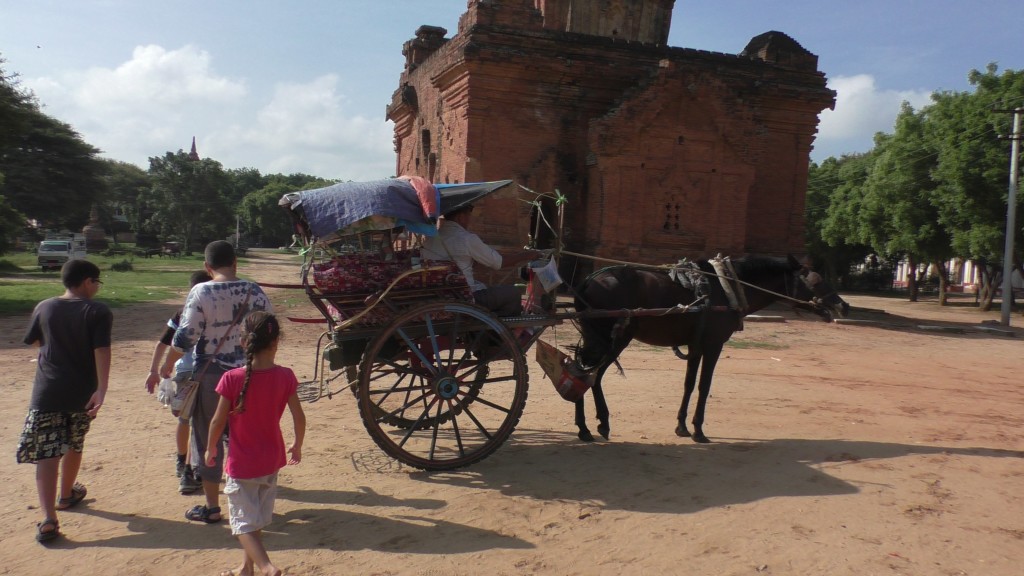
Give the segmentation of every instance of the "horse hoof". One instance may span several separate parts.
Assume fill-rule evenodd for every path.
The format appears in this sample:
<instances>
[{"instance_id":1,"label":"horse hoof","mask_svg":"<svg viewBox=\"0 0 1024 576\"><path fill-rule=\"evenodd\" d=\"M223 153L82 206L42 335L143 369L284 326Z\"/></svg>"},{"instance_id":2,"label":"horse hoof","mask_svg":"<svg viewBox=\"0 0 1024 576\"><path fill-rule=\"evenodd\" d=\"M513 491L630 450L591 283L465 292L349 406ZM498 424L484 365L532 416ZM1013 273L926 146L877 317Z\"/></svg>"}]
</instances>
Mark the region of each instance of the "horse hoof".
<instances>
[{"instance_id":1,"label":"horse hoof","mask_svg":"<svg viewBox=\"0 0 1024 576\"><path fill-rule=\"evenodd\" d=\"M589 431L580 431L578 434L578 438L582 441L587 442L594 442L595 439Z\"/></svg>"},{"instance_id":2,"label":"horse hoof","mask_svg":"<svg viewBox=\"0 0 1024 576\"><path fill-rule=\"evenodd\" d=\"M693 435L693 440L698 443L706 444L707 443L711 443L711 440L708 438L703 434L697 434Z\"/></svg>"},{"instance_id":3,"label":"horse hoof","mask_svg":"<svg viewBox=\"0 0 1024 576\"><path fill-rule=\"evenodd\" d=\"M686 427L682 426L678 426L675 430L676 435L680 437L692 437L689 431Z\"/></svg>"},{"instance_id":4,"label":"horse hoof","mask_svg":"<svg viewBox=\"0 0 1024 576\"><path fill-rule=\"evenodd\" d=\"M605 440L609 440L610 432L610 426L601 425L598 428L599 433Z\"/></svg>"}]
</instances>

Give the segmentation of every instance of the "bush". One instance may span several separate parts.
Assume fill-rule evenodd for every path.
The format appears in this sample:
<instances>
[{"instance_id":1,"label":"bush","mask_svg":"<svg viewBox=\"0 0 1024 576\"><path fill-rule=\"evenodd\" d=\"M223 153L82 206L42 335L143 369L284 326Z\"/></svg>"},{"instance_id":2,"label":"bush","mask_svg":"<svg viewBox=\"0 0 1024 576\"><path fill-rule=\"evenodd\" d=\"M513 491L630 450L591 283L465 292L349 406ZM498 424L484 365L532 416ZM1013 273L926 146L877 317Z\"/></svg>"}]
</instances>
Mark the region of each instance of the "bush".
<instances>
[{"instance_id":1,"label":"bush","mask_svg":"<svg viewBox=\"0 0 1024 576\"><path fill-rule=\"evenodd\" d=\"M864 270L852 272L845 277L844 289L859 291L884 291L891 290L893 286L894 270L890 265L884 263L879 265L866 267Z\"/></svg>"},{"instance_id":2,"label":"bush","mask_svg":"<svg viewBox=\"0 0 1024 576\"><path fill-rule=\"evenodd\" d=\"M133 263L126 259L119 262L113 263L111 266L111 270L121 272L132 271L134 270Z\"/></svg>"},{"instance_id":3,"label":"bush","mask_svg":"<svg viewBox=\"0 0 1024 576\"><path fill-rule=\"evenodd\" d=\"M156 248L160 246L160 241L156 235L144 233L141 232L136 234L136 246L144 248Z\"/></svg>"}]
</instances>

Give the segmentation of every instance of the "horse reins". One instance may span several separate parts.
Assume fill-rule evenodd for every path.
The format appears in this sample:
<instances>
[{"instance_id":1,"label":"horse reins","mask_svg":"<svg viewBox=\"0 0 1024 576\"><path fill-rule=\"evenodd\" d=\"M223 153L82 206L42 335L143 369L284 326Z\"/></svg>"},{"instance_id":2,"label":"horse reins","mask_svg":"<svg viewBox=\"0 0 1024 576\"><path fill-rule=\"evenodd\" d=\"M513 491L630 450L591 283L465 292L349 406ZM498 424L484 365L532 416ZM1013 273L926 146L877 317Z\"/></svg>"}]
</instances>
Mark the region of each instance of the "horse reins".
<instances>
[{"instance_id":1,"label":"horse reins","mask_svg":"<svg viewBox=\"0 0 1024 576\"><path fill-rule=\"evenodd\" d=\"M786 295L764 288L749 283L739 279L737 275L733 272L734 277L713 272L695 269L696 272L704 276L715 277L722 281L731 281L797 304L803 304L814 305L814 301L806 301L800 300L790 295ZM662 271L666 271L675 267L672 265L655 265L631 262L587 255L564 250L560 253L591 260L614 263L616 264ZM795 295L796 289L794 284L793 293ZM789 282L787 280L786 284L788 289ZM724 261L730 261L726 257ZM731 268L731 261L729 265Z\"/></svg>"}]
</instances>

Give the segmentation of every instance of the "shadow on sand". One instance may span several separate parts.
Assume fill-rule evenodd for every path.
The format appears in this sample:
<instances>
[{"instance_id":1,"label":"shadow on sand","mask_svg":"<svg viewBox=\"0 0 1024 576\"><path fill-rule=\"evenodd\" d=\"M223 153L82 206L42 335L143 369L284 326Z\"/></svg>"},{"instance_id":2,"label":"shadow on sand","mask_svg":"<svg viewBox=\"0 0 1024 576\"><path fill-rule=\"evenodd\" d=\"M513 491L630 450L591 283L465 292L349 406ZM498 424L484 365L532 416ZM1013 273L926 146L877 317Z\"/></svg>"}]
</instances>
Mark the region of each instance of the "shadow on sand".
<instances>
[{"instance_id":1,"label":"shadow on sand","mask_svg":"<svg viewBox=\"0 0 1024 576\"><path fill-rule=\"evenodd\" d=\"M623 442L584 444L576 442L573 434L536 430L518 430L497 456L466 470L442 473L410 472L409 479L538 500L577 503L584 509L676 514L687 514L777 497L817 497L858 493L862 487L827 474L827 469L865 461L891 459L920 455L958 455L985 458L1024 458L1024 451L915 445L835 439L774 439L770 440L730 439L708 445ZM414 514L388 517L372 510L381 507L434 511L458 503L426 498L405 499L360 486L356 491L310 490L281 487L279 499L308 505L277 515L265 533L268 550L367 550L425 554L454 554L495 549L532 549L530 541L493 531ZM53 544L56 548L105 547L145 549L220 550L237 548L225 522L212 526L96 509L91 503L75 512L126 524L129 535L75 542L73 533ZM331 505L366 506L366 513L335 509Z\"/></svg>"},{"instance_id":2,"label":"shadow on sand","mask_svg":"<svg viewBox=\"0 0 1024 576\"><path fill-rule=\"evenodd\" d=\"M930 454L963 455L991 458L1023 458L1023 451L926 446L844 440L775 439L766 441L735 439L704 445L682 441L678 444L654 444L627 442L584 444L575 442L575 435L517 429L515 440L502 448L500 456L473 466L470 470L445 473L414 472L411 477L422 481L491 489L508 496L523 496L539 500L573 501L609 510L678 514L689 514L708 509L780 497L812 497L858 493L860 487L827 474L825 469L850 463Z\"/></svg>"}]
</instances>

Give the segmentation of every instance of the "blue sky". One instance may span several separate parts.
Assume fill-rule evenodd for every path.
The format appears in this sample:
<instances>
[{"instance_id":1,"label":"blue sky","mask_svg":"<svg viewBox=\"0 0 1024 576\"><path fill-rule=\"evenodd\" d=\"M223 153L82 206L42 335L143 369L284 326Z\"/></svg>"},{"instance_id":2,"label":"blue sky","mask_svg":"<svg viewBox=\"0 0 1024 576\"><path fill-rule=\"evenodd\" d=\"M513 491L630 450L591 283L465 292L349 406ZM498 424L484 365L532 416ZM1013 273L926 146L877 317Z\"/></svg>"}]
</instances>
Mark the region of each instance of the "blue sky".
<instances>
[{"instance_id":1,"label":"blue sky","mask_svg":"<svg viewBox=\"0 0 1024 576\"><path fill-rule=\"evenodd\" d=\"M107 157L148 167L148 158L188 147L194 134L201 156L214 158L229 168L255 167L265 174L302 172L329 178L365 180L391 176L395 168L391 124L385 120L385 110L403 67L402 46L423 23L444 27L453 35L468 0L216 0L157 3L134 0L0 0L0 53L6 73L19 73L23 85L34 91L47 113L70 124ZM738 54L752 37L772 29L785 32L819 57L819 65L838 94L836 110L823 112L812 160L869 150L874 132L890 131L901 100L923 107L934 90L970 90L966 74L996 61L1000 69L1024 69L1024 11L1017 0L860 0L849 3L825 0L676 0L669 43L674 46Z\"/></svg>"}]
</instances>

